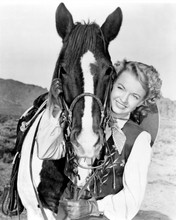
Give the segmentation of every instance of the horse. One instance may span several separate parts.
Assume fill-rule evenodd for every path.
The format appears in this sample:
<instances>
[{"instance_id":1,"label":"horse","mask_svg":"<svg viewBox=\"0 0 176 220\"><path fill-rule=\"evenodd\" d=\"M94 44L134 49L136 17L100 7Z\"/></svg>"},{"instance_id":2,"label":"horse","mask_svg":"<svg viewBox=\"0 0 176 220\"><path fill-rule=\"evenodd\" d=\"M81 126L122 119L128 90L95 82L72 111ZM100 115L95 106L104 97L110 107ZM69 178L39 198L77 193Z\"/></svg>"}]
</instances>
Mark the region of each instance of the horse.
<instances>
[{"instance_id":1,"label":"horse","mask_svg":"<svg viewBox=\"0 0 176 220\"><path fill-rule=\"evenodd\" d=\"M90 172L89 166L82 163L83 159L88 161L88 163L98 157L103 148L104 142L104 138L103 124L106 120L106 113L107 99L111 82L113 76L114 70L108 48L110 42L115 39L119 32L122 22L122 10L118 7L108 16L101 27L96 22L78 22L74 23L72 15L62 2L58 7L55 14L56 22L56 27L58 34L62 39L63 44L59 56L57 60L52 79L60 77L63 87L63 93L61 98L63 109L62 120L66 119L65 122L65 130L66 134L65 138L68 142L67 146L69 152L66 157L56 160L45 160L39 159L37 152L37 146L35 138L38 128L42 113L45 111L45 107L41 109L29 129L24 139L21 152L17 183L18 190L21 201L27 211L27 216L28 220L39 219L56 219L60 197L63 192L63 187L68 184L70 178L65 176L63 172L65 165L70 165L69 170L71 177L75 174L74 181L78 187L82 187L83 181L86 185L86 179ZM50 177L50 170L54 169L54 176L52 177L56 182L47 185L42 185L42 180L47 172ZM75 155L80 164L79 169L74 173L74 163L70 164L70 155ZM44 198L46 193L42 194L42 189L47 192L48 187L52 188L59 185L62 180L64 181L61 187ZM50 99L50 105L52 105L52 99ZM85 175L83 171L87 172ZM81 184L79 181L81 178Z\"/></svg>"}]
</instances>

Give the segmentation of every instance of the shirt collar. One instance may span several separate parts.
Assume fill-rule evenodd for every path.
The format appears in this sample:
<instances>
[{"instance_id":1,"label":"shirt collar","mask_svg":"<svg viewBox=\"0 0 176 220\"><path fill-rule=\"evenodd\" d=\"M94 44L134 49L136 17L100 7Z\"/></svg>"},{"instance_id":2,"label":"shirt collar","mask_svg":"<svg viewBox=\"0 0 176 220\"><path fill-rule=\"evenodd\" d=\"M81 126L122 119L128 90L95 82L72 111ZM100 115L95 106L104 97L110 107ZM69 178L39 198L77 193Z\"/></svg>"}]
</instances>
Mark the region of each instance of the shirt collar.
<instances>
[{"instance_id":1,"label":"shirt collar","mask_svg":"<svg viewBox=\"0 0 176 220\"><path fill-rule=\"evenodd\" d=\"M117 123L117 126L121 129L124 127L125 123L129 120L130 116L130 115L129 113L126 117L122 118L118 118L117 114L112 111L110 112L112 119L113 117L113 121Z\"/></svg>"},{"instance_id":2,"label":"shirt collar","mask_svg":"<svg viewBox=\"0 0 176 220\"><path fill-rule=\"evenodd\" d=\"M124 126L125 124L128 120L130 116L126 116L128 117L121 119L112 117L114 118L114 122L115 122L117 127L121 130ZM111 127L108 126L110 125L107 125L105 130L106 136L106 140L108 140L108 139L111 135L112 134Z\"/></svg>"},{"instance_id":3,"label":"shirt collar","mask_svg":"<svg viewBox=\"0 0 176 220\"><path fill-rule=\"evenodd\" d=\"M122 119L115 119L115 120L117 123L119 128L122 129L127 121L128 121L129 117L128 118Z\"/></svg>"}]
</instances>

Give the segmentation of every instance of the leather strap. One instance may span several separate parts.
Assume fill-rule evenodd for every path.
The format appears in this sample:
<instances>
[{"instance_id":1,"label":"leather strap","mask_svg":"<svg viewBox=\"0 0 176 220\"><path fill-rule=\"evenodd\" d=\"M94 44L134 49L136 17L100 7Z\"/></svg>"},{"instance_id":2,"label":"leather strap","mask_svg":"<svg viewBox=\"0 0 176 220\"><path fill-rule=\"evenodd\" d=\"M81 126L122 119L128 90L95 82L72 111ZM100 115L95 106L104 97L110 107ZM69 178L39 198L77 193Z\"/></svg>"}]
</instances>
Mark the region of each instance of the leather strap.
<instances>
[{"instance_id":1,"label":"leather strap","mask_svg":"<svg viewBox=\"0 0 176 220\"><path fill-rule=\"evenodd\" d=\"M37 132L38 132L39 125L42 117L41 115L41 118L40 118L35 131L32 144L30 158L30 173L32 185L37 199L39 207L41 211L42 215L44 219L44 220L48 220L47 216L45 212L41 202L36 188L34 184L34 182L32 170L32 158L35 144Z\"/></svg>"}]
</instances>

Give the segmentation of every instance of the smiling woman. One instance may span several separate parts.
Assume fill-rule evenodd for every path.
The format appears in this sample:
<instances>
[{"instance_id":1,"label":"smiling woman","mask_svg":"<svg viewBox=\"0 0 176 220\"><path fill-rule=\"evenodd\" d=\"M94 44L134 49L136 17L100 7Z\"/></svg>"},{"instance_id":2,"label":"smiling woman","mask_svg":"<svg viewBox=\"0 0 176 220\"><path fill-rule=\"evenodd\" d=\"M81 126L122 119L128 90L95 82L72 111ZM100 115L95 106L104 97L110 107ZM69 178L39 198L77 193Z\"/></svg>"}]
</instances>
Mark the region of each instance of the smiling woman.
<instances>
[{"instance_id":1,"label":"smiling woman","mask_svg":"<svg viewBox=\"0 0 176 220\"><path fill-rule=\"evenodd\" d=\"M136 80L136 76L132 73L127 70L122 72L124 73L120 75L119 75L117 79L114 83L113 88L111 94L111 100L112 110L118 115L121 117L128 117L128 116L136 107L137 106L141 105L143 101L146 94L146 92L143 88L139 81Z\"/></svg>"},{"instance_id":2,"label":"smiling woman","mask_svg":"<svg viewBox=\"0 0 176 220\"><path fill-rule=\"evenodd\" d=\"M152 105L156 106L156 100L160 98L161 80L157 71L151 66L138 62L128 61L116 62L115 68L116 72L113 78L113 84L110 96L110 106L109 119L105 129L105 134L107 142L102 151L106 156L104 161L102 154L98 157L94 158L91 167L87 166L80 166L80 163L85 162L86 158L82 161L83 157L78 159L78 169L82 168L89 172L89 177L86 181L87 190L86 194L81 195L78 200L73 200L69 197L67 189L64 193L64 199L61 203L60 209L63 209L68 217L72 219L78 219L87 216L97 216L101 219L107 218L111 220L118 219L124 220L133 218L138 212L143 199L147 180L147 175L152 153L152 145L156 136L152 139L152 134L144 128L141 124L151 109ZM60 134L59 129L55 136L52 135L55 129L58 129L58 125L50 125L50 132L44 132L44 136L48 139L42 144L43 136L38 135L38 143L47 153L51 148L53 152L60 149L57 144L60 139ZM57 154L53 153L52 157L48 157L48 159L56 158ZM155 130L158 130L158 121L156 120ZM44 131L45 127L44 123L40 128ZM45 117L45 125L49 122ZM78 187L78 192L83 190ZM95 171L90 170L93 166ZM53 121L57 121L57 116ZM56 90L54 90L58 94Z\"/></svg>"},{"instance_id":3,"label":"smiling woman","mask_svg":"<svg viewBox=\"0 0 176 220\"><path fill-rule=\"evenodd\" d=\"M161 81L157 72L153 67L139 62L128 62L124 60L123 62L116 62L115 66L116 68L117 74L114 80L113 88L111 94L111 100L112 110L120 117L128 117L130 113L136 109L135 114L139 109L141 114L145 117L146 111L153 102L154 104L156 100L160 98ZM139 119L135 119L139 122Z\"/></svg>"}]
</instances>

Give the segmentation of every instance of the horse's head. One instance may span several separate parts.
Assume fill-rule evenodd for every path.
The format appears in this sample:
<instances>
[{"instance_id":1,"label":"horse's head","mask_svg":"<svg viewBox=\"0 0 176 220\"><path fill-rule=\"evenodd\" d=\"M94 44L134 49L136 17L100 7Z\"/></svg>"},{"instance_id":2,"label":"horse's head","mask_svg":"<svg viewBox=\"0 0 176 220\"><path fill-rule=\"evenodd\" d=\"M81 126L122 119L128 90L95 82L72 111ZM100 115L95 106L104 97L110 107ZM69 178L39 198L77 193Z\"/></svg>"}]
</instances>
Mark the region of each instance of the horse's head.
<instances>
[{"instance_id":1,"label":"horse's head","mask_svg":"<svg viewBox=\"0 0 176 220\"><path fill-rule=\"evenodd\" d=\"M53 78L61 77L63 88L63 95L66 103L72 114L70 130L70 139L76 153L80 157L85 157L92 158L97 156L103 144L103 132L101 126L103 114L101 114L106 103L107 92L110 79L113 69L110 56L108 50L108 46L111 40L113 40L117 35L120 29L122 21L122 13L120 8L118 8L111 14L107 18L103 25L100 27L95 23L83 23L85 24L78 23L74 24L72 16L63 3L58 6L56 13L56 27L59 35L63 41L63 45L56 66Z\"/></svg>"}]
</instances>

